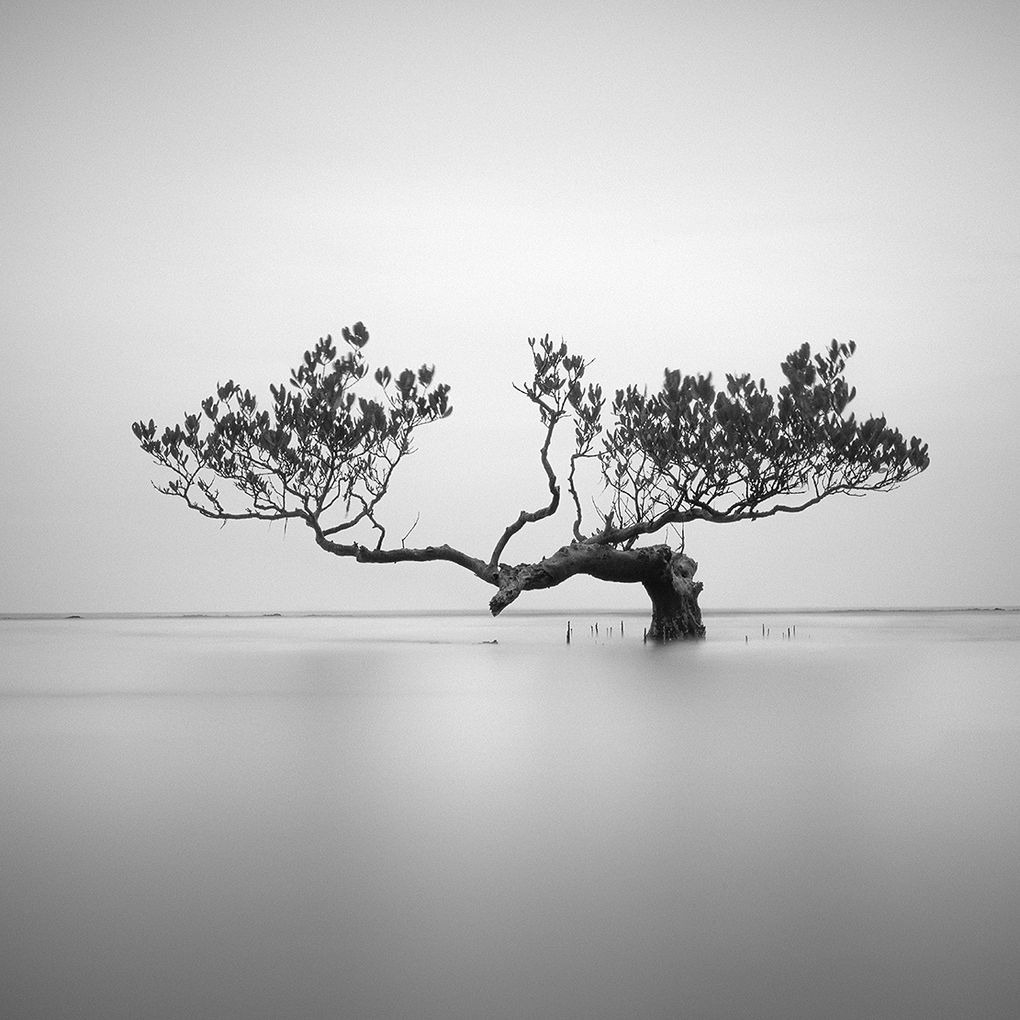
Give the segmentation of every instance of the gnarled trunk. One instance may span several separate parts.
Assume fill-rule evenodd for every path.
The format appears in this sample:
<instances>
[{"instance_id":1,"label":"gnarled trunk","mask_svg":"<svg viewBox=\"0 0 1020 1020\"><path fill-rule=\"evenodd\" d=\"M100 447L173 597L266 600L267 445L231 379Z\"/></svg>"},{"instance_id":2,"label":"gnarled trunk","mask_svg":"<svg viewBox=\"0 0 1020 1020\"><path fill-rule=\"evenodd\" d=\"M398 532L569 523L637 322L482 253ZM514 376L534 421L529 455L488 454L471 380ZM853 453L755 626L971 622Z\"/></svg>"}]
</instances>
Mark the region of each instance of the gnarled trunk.
<instances>
[{"instance_id":1,"label":"gnarled trunk","mask_svg":"<svg viewBox=\"0 0 1020 1020\"><path fill-rule=\"evenodd\" d=\"M627 550L592 543L578 542L564 547L539 562L511 567L500 565L497 574L498 593L490 600L490 611L496 616L524 591L553 587L578 574L619 583L641 583L652 599L653 611L649 637L660 642L703 637L705 633L697 600L703 585L693 580L698 565L694 560L664 544Z\"/></svg>"},{"instance_id":2,"label":"gnarled trunk","mask_svg":"<svg viewBox=\"0 0 1020 1020\"><path fill-rule=\"evenodd\" d=\"M692 580L697 569L697 562L682 553L674 552L658 576L642 582L652 601L652 614L648 635L653 641L666 642L683 639L704 637L705 631L698 602L698 597L703 587L703 583Z\"/></svg>"}]
</instances>

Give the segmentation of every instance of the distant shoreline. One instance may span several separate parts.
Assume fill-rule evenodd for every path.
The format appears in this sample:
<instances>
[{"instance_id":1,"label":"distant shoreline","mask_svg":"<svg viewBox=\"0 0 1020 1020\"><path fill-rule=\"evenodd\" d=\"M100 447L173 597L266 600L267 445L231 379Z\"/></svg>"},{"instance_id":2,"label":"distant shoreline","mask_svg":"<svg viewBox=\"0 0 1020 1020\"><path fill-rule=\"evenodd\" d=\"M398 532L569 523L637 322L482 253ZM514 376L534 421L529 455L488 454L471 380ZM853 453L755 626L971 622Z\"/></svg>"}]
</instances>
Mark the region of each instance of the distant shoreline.
<instances>
[{"instance_id":1,"label":"distant shoreline","mask_svg":"<svg viewBox=\"0 0 1020 1020\"><path fill-rule=\"evenodd\" d=\"M103 612L0 613L0 621L117 620L209 620L232 619L246 620L267 619L320 619L399 618L490 618L485 610L407 610L333 611L203 612ZM892 607L707 609L702 612L705 617L820 615L910 614L1020 613L1020 606L937 606L933 607ZM508 617L559 618L610 617L645 617L647 610L581 607L549 610L517 610L506 613Z\"/></svg>"}]
</instances>

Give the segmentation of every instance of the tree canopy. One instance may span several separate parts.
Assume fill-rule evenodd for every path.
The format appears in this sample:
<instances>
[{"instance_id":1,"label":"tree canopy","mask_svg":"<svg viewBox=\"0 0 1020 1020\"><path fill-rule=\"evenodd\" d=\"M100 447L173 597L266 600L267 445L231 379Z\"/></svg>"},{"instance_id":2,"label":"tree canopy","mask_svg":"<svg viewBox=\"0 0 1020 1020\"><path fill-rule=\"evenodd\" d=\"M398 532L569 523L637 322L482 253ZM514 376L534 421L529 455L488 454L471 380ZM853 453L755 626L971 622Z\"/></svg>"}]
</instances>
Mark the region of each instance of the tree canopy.
<instances>
[{"instance_id":1,"label":"tree canopy","mask_svg":"<svg viewBox=\"0 0 1020 1020\"><path fill-rule=\"evenodd\" d=\"M341 330L342 355L330 335L319 340L285 381L269 387L270 398L263 407L252 393L230 379L173 427L137 420L131 428L142 449L169 475L155 487L205 517L221 520L297 520L307 525L324 551L363 562L448 561L465 568L498 589L489 606L497 614L524 590L551 587L576 574L644 585L653 601L653 635L666 638L702 632L694 560L664 544L636 548L638 539L687 522L729 523L801 511L836 493L855 495L890 489L928 468L928 447L916 437L907 440L881 416L858 419L848 408L857 394L843 376L855 343L833 343L815 355L806 342L780 365L786 381L773 397L763 380L727 374L725 387L717 389L710 375L688 375L668 367L657 392L629 384L608 403L600 385L585 381L591 362L546 337L530 340L533 375L515 388L536 407L544 433L538 456L548 484L549 502L522 512L500 532L488 557L470 555L449 544L417 548L388 544L379 509L398 464L413 451L417 430L450 415L449 386L436 380L434 365L370 372L364 351L370 336L361 322ZM536 563L509 565L502 561L507 545L527 525L557 514L561 503L560 477L564 477L573 513L570 543ZM554 469L550 451L556 429L573 426L573 440L564 475ZM579 491L578 464L596 461L601 485L589 500Z\"/></svg>"}]
</instances>

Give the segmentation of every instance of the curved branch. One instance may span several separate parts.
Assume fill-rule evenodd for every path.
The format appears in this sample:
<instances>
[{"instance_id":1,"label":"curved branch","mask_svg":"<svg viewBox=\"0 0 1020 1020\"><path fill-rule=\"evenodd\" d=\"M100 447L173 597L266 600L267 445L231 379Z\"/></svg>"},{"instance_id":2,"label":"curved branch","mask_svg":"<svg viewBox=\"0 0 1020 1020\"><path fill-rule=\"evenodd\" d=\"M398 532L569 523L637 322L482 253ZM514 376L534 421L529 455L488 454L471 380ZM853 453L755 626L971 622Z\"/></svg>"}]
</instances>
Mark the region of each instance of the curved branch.
<instances>
[{"instance_id":1,"label":"curved branch","mask_svg":"<svg viewBox=\"0 0 1020 1020\"><path fill-rule=\"evenodd\" d=\"M583 458L586 454L576 453L570 457L570 467L568 475L568 489L575 507L575 518L572 527L572 531L575 541L581 542L585 538L580 531L583 514L580 499L576 487L575 480L576 464L577 460Z\"/></svg>"},{"instance_id":2,"label":"curved branch","mask_svg":"<svg viewBox=\"0 0 1020 1020\"><path fill-rule=\"evenodd\" d=\"M532 353L534 376L530 383L513 387L539 408L541 422L546 426L545 439L540 452L541 462L548 480L551 501L545 506L531 512L522 510L516 520L507 527L492 551L489 564L494 569L509 541L526 525L556 514L560 501L560 487L548 457L549 449L556 426L564 417L573 417L575 424L576 452L571 461L569 477L570 490L578 511L574 527L575 538L580 536L581 507L573 482L576 457L588 454L595 435L600 431L599 416L604 402L600 387L590 385L586 394L581 381L590 362L577 354L570 354L565 341L555 346L547 333L543 339L529 338L528 342Z\"/></svg>"},{"instance_id":3,"label":"curved branch","mask_svg":"<svg viewBox=\"0 0 1020 1020\"><path fill-rule=\"evenodd\" d=\"M388 563L444 561L453 563L466 569L487 583L498 585L497 575L486 562L445 544L420 548L402 548L392 549L371 548L355 543L345 544L337 543L328 538L314 520L307 520L315 533L315 539L320 548L334 555L353 558L360 563Z\"/></svg>"},{"instance_id":4,"label":"curved branch","mask_svg":"<svg viewBox=\"0 0 1020 1020\"><path fill-rule=\"evenodd\" d=\"M544 442L540 452L541 462L547 476L550 493L549 504L534 511L521 510L517 519L507 527L492 551L488 566L494 569L509 541L529 523L533 523L553 515L557 511L560 500L560 490L555 473L548 458L548 453L555 427L562 417L562 413L547 413L549 421ZM540 401L536 401L545 411L545 405Z\"/></svg>"}]
</instances>

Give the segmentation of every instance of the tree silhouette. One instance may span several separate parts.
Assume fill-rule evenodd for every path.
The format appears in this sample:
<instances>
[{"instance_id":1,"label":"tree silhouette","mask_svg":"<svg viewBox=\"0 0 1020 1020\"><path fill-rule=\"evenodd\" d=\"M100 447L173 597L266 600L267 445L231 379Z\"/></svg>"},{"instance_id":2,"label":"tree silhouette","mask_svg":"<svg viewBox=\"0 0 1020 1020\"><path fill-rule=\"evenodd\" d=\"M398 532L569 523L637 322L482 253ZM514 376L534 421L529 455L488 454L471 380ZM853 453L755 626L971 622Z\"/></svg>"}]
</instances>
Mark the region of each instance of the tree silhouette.
<instances>
[{"instance_id":1,"label":"tree silhouette","mask_svg":"<svg viewBox=\"0 0 1020 1020\"><path fill-rule=\"evenodd\" d=\"M600 385L584 382L590 362L547 337L529 340L534 375L516 389L535 405L545 434L538 455L548 483L549 502L520 514L503 529L487 558L472 556L451 545L414 547L388 545L378 511L398 464L413 451L417 430L450 414L449 387L436 381L433 365L393 373L383 366L369 379L364 350L370 336L361 322L342 330L342 357L330 336L320 339L285 383L270 387L271 402L262 410L256 397L230 380L178 424L160 429L152 419L131 426L143 450L170 475L157 491L180 499L200 515L219 520L299 520L306 524L323 550L364 563L447 561L464 568L497 589L489 604L494 616L525 591L556 586L575 574L644 586L653 604L649 637L665 641L703 635L695 560L665 543L637 546L638 539L689 522L729 523L800 512L837 493L856 495L892 488L928 467L928 447L915 437L908 441L882 417L858 420L847 408L856 396L843 374L856 345L832 342L825 352L813 355L807 343L787 356L781 367L786 380L773 398L763 380L727 374L725 388L717 390L710 376L690 376L669 368L655 394L632 385L617 391L608 408ZM528 525L558 513L562 487L549 455L554 435L564 421L574 427L565 479L573 514L571 541L540 561L510 565L502 559L509 542ZM584 459L597 462L602 488L587 515L578 488L577 467Z\"/></svg>"}]
</instances>

